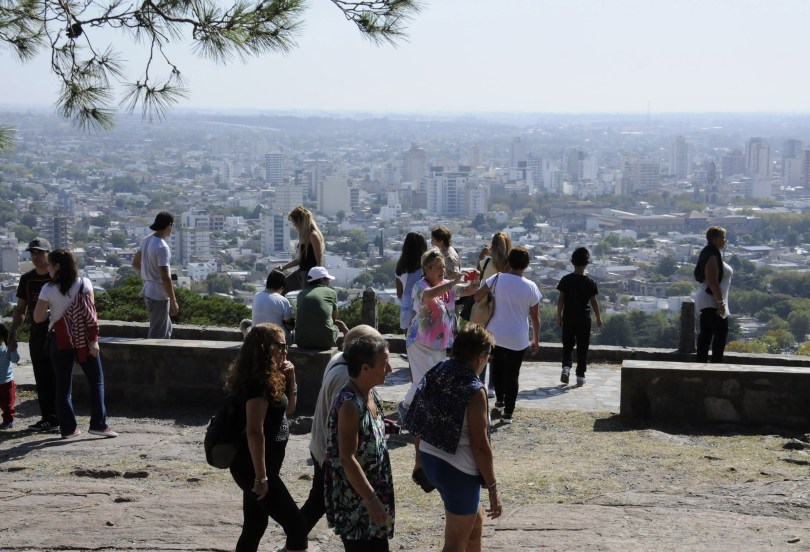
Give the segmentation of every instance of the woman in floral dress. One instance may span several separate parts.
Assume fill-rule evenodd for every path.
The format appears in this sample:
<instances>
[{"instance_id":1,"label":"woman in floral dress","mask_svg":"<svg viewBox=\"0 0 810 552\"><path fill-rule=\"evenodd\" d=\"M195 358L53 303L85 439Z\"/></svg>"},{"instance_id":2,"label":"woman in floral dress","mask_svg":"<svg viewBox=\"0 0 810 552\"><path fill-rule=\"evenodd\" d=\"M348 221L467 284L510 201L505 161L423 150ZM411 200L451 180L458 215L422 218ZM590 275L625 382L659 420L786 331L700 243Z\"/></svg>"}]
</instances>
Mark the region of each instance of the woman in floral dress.
<instances>
[{"instance_id":1,"label":"woman in floral dress","mask_svg":"<svg viewBox=\"0 0 810 552\"><path fill-rule=\"evenodd\" d=\"M354 341L350 350L345 354L350 380L337 397L330 412L328 423L329 434L326 459L324 465L326 515L328 524L341 538L347 552L381 552L389 550L389 539L393 536L395 507L392 471L386 443L382 407L374 387L383 383L391 368L388 361L387 342L380 336L363 336Z\"/></svg>"}]
</instances>

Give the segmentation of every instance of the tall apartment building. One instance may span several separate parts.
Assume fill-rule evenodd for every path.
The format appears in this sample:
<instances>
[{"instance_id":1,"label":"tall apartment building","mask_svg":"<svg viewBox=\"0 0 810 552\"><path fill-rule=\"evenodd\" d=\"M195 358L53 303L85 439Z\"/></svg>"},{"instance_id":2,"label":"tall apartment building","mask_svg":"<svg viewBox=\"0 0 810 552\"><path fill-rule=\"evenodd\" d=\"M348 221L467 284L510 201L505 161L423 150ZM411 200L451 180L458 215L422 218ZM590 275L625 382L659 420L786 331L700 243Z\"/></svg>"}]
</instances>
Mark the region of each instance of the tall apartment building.
<instances>
[{"instance_id":1,"label":"tall apartment building","mask_svg":"<svg viewBox=\"0 0 810 552\"><path fill-rule=\"evenodd\" d=\"M47 215L42 218L42 233L51 244L52 248L72 249L73 241L73 234L75 223L73 216L58 214L56 215Z\"/></svg>"},{"instance_id":2,"label":"tall apartment building","mask_svg":"<svg viewBox=\"0 0 810 552\"><path fill-rule=\"evenodd\" d=\"M782 159L791 158L795 158L800 157L803 153L803 141L796 139L788 139L783 142L782 151Z\"/></svg>"},{"instance_id":3,"label":"tall apartment building","mask_svg":"<svg viewBox=\"0 0 810 552\"><path fill-rule=\"evenodd\" d=\"M735 150L727 154L726 154L721 157L721 172L722 176L727 178L738 175L744 175L746 170L745 155L741 150Z\"/></svg>"},{"instance_id":4,"label":"tall apartment building","mask_svg":"<svg viewBox=\"0 0 810 552\"><path fill-rule=\"evenodd\" d=\"M527 154L525 145L520 137L515 137L512 141L509 151L510 151L510 161L509 168L521 168L526 167L527 159Z\"/></svg>"},{"instance_id":5,"label":"tall apartment building","mask_svg":"<svg viewBox=\"0 0 810 552\"><path fill-rule=\"evenodd\" d=\"M347 173L344 168L327 177L318 183L318 190L317 199L318 211L329 216L333 216L342 211L347 214L351 212L351 198L349 188L349 182Z\"/></svg>"},{"instance_id":6,"label":"tall apartment building","mask_svg":"<svg viewBox=\"0 0 810 552\"><path fill-rule=\"evenodd\" d=\"M466 190L469 177L469 172L433 172L427 179L427 212L432 215L464 215L464 194Z\"/></svg>"},{"instance_id":7,"label":"tall apartment building","mask_svg":"<svg viewBox=\"0 0 810 552\"><path fill-rule=\"evenodd\" d=\"M10 236L0 238L0 273L19 273L19 258L18 241L16 237Z\"/></svg>"},{"instance_id":8,"label":"tall apartment building","mask_svg":"<svg viewBox=\"0 0 810 552\"><path fill-rule=\"evenodd\" d=\"M261 212L260 219L261 249L263 254L270 254L290 251L291 236L291 225L288 220L288 213L274 212L269 213L265 212Z\"/></svg>"},{"instance_id":9,"label":"tall apartment building","mask_svg":"<svg viewBox=\"0 0 810 552\"><path fill-rule=\"evenodd\" d=\"M411 148L402 153L402 179L406 182L419 182L428 172L428 159L426 151L415 144L412 144Z\"/></svg>"},{"instance_id":10,"label":"tall apartment building","mask_svg":"<svg viewBox=\"0 0 810 552\"><path fill-rule=\"evenodd\" d=\"M802 160L801 179L802 185L806 188L810 187L810 149L806 149L803 151Z\"/></svg>"},{"instance_id":11,"label":"tall apartment building","mask_svg":"<svg viewBox=\"0 0 810 552\"><path fill-rule=\"evenodd\" d=\"M677 136L670 149L670 156L669 175L680 179L687 178L689 167L688 144L686 140L683 136Z\"/></svg>"},{"instance_id":12,"label":"tall apartment building","mask_svg":"<svg viewBox=\"0 0 810 552\"><path fill-rule=\"evenodd\" d=\"M746 175L753 177L771 178L772 174L771 153L770 147L764 139L756 137L752 137L748 142L746 146Z\"/></svg>"},{"instance_id":13,"label":"tall apartment building","mask_svg":"<svg viewBox=\"0 0 810 552\"><path fill-rule=\"evenodd\" d=\"M176 224L169 238L168 242L172 252L172 257L180 264L184 266L193 260L209 260L213 258L211 244L210 216L207 214L193 210L182 213L180 217L180 224Z\"/></svg>"},{"instance_id":14,"label":"tall apartment building","mask_svg":"<svg viewBox=\"0 0 810 552\"><path fill-rule=\"evenodd\" d=\"M660 185L660 161L652 159L634 156L624 157L622 164L622 172L619 189L617 191L623 195L627 195L639 192L644 192L655 189Z\"/></svg>"},{"instance_id":15,"label":"tall apartment building","mask_svg":"<svg viewBox=\"0 0 810 552\"><path fill-rule=\"evenodd\" d=\"M265 154L265 181L268 185L273 186L279 185L284 183L284 154L280 152L274 152Z\"/></svg>"}]
</instances>

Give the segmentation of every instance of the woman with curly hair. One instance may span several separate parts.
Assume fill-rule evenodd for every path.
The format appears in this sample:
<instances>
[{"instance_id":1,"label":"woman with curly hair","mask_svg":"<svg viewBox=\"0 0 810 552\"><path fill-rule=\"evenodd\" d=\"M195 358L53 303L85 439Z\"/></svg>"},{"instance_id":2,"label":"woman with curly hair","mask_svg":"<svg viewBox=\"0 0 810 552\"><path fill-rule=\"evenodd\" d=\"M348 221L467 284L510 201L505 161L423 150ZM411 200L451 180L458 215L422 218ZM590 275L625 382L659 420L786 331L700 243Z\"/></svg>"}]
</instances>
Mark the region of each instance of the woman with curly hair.
<instances>
[{"instance_id":1,"label":"woman with curly hair","mask_svg":"<svg viewBox=\"0 0 810 552\"><path fill-rule=\"evenodd\" d=\"M253 327L247 335L237 358L229 368L225 387L226 391L239 405L238 411L244 418L245 435L238 443L236 454L230 468L233 478L243 492L243 510L244 520L241 534L236 547L236 551L256 551L268 524L268 517L272 517L283 529L286 535L286 550L307 551L307 525L303 516L279 475L289 435L289 428L286 415L295 411L297 390L294 367L286 358L287 346L284 330L276 325L264 323Z\"/></svg>"},{"instance_id":2,"label":"woman with curly hair","mask_svg":"<svg viewBox=\"0 0 810 552\"><path fill-rule=\"evenodd\" d=\"M278 267L282 272L290 268L298 267L296 271L287 277L286 291L289 292L302 289L307 281L307 275L310 269L316 266L324 266L325 244L323 236L309 210L299 205L290 212L288 219L298 232L299 237L296 258L289 262Z\"/></svg>"}]
</instances>

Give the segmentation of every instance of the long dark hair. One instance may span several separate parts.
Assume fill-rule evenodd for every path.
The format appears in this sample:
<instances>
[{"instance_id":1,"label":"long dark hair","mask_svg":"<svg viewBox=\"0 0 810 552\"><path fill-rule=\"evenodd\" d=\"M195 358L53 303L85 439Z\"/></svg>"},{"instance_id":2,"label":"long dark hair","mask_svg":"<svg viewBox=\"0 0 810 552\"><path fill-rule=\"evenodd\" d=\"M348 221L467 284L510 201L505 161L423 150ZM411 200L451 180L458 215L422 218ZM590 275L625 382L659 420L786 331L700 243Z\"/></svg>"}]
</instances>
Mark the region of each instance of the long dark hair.
<instances>
[{"instance_id":1,"label":"long dark hair","mask_svg":"<svg viewBox=\"0 0 810 552\"><path fill-rule=\"evenodd\" d=\"M59 265L58 271L51 279L52 283L58 284L60 292L64 295L68 295L70 289L76 281L78 277L78 270L76 261L73 255L70 251L63 249L57 249L48 252L48 261L52 266Z\"/></svg>"},{"instance_id":2,"label":"long dark hair","mask_svg":"<svg viewBox=\"0 0 810 552\"><path fill-rule=\"evenodd\" d=\"M427 249L427 243L423 235L417 232L408 232L403 243L401 255L397 263L395 271L397 276L407 273L416 272L421 266L421 258Z\"/></svg>"},{"instance_id":3,"label":"long dark hair","mask_svg":"<svg viewBox=\"0 0 810 552\"><path fill-rule=\"evenodd\" d=\"M268 390L267 400L274 405L280 404L283 399L286 383L285 378L279 367L275 365L275 356L273 352L273 345L284 341L284 330L275 324L263 323L252 327L246 336L237 357L229 366L224 389L231 395L235 395L241 391L248 380L253 379L266 382Z\"/></svg>"}]
</instances>

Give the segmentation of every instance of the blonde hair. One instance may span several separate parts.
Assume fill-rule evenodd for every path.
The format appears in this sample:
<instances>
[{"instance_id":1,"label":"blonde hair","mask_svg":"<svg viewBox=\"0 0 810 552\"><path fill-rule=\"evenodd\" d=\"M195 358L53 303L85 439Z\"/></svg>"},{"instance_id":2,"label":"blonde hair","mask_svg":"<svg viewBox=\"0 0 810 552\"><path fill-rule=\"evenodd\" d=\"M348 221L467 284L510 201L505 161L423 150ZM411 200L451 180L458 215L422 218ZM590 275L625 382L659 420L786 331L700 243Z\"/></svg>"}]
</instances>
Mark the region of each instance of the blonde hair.
<instances>
[{"instance_id":1,"label":"blonde hair","mask_svg":"<svg viewBox=\"0 0 810 552\"><path fill-rule=\"evenodd\" d=\"M509 268L508 260L508 256L513 246L510 238L505 232L497 232L492 236L490 254L492 262L497 272L507 272Z\"/></svg>"},{"instance_id":2,"label":"blonde hair","mask_svg":"<svg viewBox=\"0 0 810 552\"><path fill-rule=\"evenodd\" d=\"M296 223L299 234L299 244L297 257L299 261L303 260L303 256L312 234L317 233L322 235L310 211L303 206L299 205L290 212L288 218L291 222ZM324 240L321 238L321 248L320 255L323 259L325 248ZM305 247L300 247L302 245Z\"/></svg>"},{"instance_id":3,"label":"blonde hair","mask_svg":"<svg viewBox=\"0 0 810 552\"><path fill-rule=\"evenodd\" d=\"M424 273L428 267L432 266L434 262L438 259L444 261L444 257L441 251L438 248L434 247L429 249L422 255L421 260L421 265Z\"/></svg>"}]
</instances>

